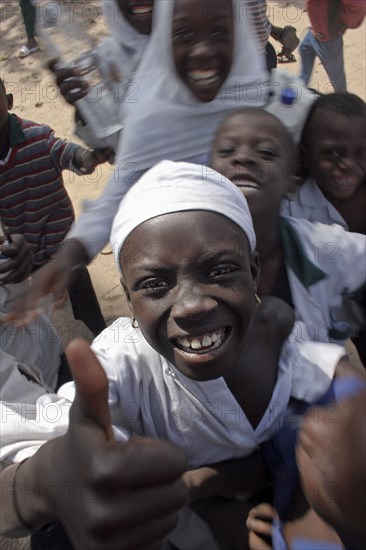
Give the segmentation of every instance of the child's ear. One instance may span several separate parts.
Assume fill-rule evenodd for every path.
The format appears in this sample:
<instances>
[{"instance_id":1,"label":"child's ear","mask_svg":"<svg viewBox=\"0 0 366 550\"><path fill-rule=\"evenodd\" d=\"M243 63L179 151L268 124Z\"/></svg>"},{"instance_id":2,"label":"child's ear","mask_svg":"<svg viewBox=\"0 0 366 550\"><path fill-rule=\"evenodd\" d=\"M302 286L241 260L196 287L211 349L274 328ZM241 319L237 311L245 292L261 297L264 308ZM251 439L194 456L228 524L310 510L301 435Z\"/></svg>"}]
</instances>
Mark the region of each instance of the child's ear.
<instances>
[{"instance_id":1,"label":"child's ear","mask_svg":"<svg viewBox=\"0 0 366 550\"><path fill-rule=\"evenodd\" d=\"M14 100L13 99L13 95L12 93L8 93L7 95L6 93L6 97L8 110L11 110L13 107Z\"/></svg>"},{"instance_id":2,"label":"child's ear","mask_svg":"<svg viewBox=\"0 0 366 550\"><path fill-rule=\"evenodd\" d=\"M256 250L252 253L251 258L251 272L254 283L255 291L256 293L259 285L260 273L260 268L259 255L257 251Z\"/></svg>"},{"instance_id":3,"label":"child's ear","mask_svg":"<svg viewBox=\"0 0 366 550\"><path fill-rule=\"evenodd\" d=\"M289 178L288 185L286 192L283 197L285 199L292 200L297 188L303 180L303 178L298 176L293 176Z\"/></svg>"}]
</instances>

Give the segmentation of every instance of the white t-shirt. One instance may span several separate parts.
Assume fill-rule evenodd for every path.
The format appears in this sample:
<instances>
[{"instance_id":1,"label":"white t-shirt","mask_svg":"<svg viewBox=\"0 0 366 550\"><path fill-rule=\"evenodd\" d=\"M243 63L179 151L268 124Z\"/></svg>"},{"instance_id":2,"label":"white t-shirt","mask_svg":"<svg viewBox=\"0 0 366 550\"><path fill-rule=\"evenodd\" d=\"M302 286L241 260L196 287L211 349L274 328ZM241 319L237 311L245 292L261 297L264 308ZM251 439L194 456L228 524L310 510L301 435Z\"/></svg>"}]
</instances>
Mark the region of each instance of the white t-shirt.
<instances>
[{"instance_id":1,"label":"white t-shirt","mask_svg":"<svg viewBox=\"0 0 366 550\"><path fill-rule=\"evenodd\" d=\"M257 449L259 445L273 436L281 426L290 397L312 402L327 392L340 358L344 355L344 349L336 345L304 341L291 343L291 337L285 345L280 361L277 381L271 401L261 421L254 430L223 379L201 382L193 381L182 374L147 343L139 330L132 327L131 319L121 318L99 335L92 347L107 373L110 385L109 398L112 422L116 439L125 440L133 434L162 438L180 447L187 455L190 469L202 465L246 456ZM33 383L23 380L23 384L32 384L32 391L27 399L20 398L15 404L13 394L1 393L0 412L1 434L0 462L7 458L16 462L32 454L46 441L62 434L67 430L70 406L74 397L74 386L72 382L61 387L57 394L47 393L47 389L34 393ZM16 372L15 376L18 380L23 376Z\"/></svg>"}]
</instances>

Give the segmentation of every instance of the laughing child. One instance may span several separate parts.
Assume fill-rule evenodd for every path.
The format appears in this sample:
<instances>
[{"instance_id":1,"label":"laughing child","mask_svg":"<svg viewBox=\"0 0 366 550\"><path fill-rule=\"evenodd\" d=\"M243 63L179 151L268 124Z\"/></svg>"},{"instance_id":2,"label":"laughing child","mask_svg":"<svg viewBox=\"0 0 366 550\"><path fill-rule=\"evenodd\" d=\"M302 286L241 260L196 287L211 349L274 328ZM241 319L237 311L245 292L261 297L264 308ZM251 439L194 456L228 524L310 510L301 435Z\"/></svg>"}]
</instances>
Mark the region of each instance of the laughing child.
<instances>
[{"instance_id":1,"label":"laughing child","mask_svg":"<svg viewBox=\"0 0 366 550\"><path fill-rule=\"evenodd\" d=\"M308 171L308 176L290 200L285 200L282 209L282 214L329 224L338 223L350 231L366 234L366 219L365 215L366 199L366 104L360 97L347 92L339 92L320 97L312 107L303 131L301 146L304 168Z\"/></svg>"},{"instance_id":2,"label":"laughing child","mask_svg":"<svg viewBox=\"0 0 366 550\"><path fill-rule=\"evenodd\" d=\"M212 167L235 183L247 199L252 217L257 239L257 248L261 262L260 295L274 295L284 300L294 309L296 318L304 322L310 338L317 341L344 343L349 336L357 336L364 330L365 322L362 312L364 297L366 240L364 235L347 231L338 225L327 225L280 215L281 202L292 190L295 184L296 162L296 151L292 140L287 130L277 118L261 109L241 109L228 117L219 128L212 149ZM350 316L350 310L360 312L358 317ZM355 269L348 269L351 264Z\"/></svg>"}]
</instances>

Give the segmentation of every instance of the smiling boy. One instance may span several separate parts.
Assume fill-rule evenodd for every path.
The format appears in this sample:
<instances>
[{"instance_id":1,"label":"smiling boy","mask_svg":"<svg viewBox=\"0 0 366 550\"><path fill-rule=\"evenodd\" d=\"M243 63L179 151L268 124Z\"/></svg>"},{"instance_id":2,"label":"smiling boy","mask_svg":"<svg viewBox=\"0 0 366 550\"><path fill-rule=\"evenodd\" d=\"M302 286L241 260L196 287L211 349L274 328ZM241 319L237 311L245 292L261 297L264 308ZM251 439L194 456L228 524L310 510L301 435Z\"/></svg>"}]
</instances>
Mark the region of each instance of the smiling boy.
<instances>
[{"instance_id":1,"label":"smiling boy","mask_svg":"<svg viewBox=\"0 0 366 550\"><path fill-rule=\"evenodd\" d=\"M212 146L212 167L235 183L247 199L252 216L257 239L257 248L261 262L260 295L276 295L293 307L297 318L305 323L311 339L318 341L343 343L350 335L354 336L364 330L365 320L361 310L364 298L366 241L364 235L347 232L341 226L315 223L302 219L280 215L281 202L292 190L295 183L296 151L288 131L276 117L260 109L243 109L229 116L220 127ZM350 316L350 305L358 311L358 317ZM355 265L355 269L350 270L348 265Z\"/></svg>"},{"instance_id":2,"label":"smiling boy","mask_svg":"<svg viewBox=\"0 0 366 550\"><path fill-rule=\"evenodd\" d=\"M307 179L299 186L291 200L284 201L282 208L283 214L329 224L336 223L351 231L366 234L366 219L365 215L366 201L366 103L356 95L344 91L319 97L311 110L304 128L301 146L304 167L308 174Z\"/></svg>"}]
</instances>

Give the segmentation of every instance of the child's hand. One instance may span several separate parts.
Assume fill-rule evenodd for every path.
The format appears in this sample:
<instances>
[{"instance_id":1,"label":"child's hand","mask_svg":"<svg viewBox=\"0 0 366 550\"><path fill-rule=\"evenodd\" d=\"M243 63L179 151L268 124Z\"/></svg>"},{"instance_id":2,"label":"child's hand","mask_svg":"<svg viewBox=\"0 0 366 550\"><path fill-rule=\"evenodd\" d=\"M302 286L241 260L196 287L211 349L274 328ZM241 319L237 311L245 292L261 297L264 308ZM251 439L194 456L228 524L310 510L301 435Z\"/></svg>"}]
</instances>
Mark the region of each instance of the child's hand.
<instances>
[{"instance_id":1,"label":"child's hand","mask_svg":"<svg viewBox=\"0 0 366 550\"><path fill-rule=\"evenodd\" d=\"M73 163L83 174L91 174L95 170L96 166L110 160L113 154L113 150L109 148L94 150L90 149L86 149L79 147L75 152L74 156Z\"/></svg>"},{"instance_id":2,"label":"child's hand","mask_svg":"<svg viewBox=\"0 0 366 550\"><path fill-rule=\"evenodd\" d=\"M60 246L54 256L44 265L32 274L32 283L18 298L8 305L8 312L2 315L0 320L4 322L11 323L15 322L19 325L26 325L32 321L44 312L44 298L51 294L57 299L72 282L73 274L80 264L86 265L89 260L86 249L80 242L74 239L66 239Z\"/></svg>"},{"instance_id":3,"label":"child's hand","mask_svg":"<svg viewBox=\"0 0 366 550\"><path fill-rule=\"evenodd\" d=\"M21 282L29 276L33 269L33 254L30 246L21 234L11 235L11 243L8 244L0 243L0 251L10 259L8 259L0 264L0 284L17 283ZM6 273L5 277L1 276Z\"/></svg>"},{"instance_id":4,"label":"child's hand","mask_svg":"<svg viewBox=\"0 0 366 550\"><path fill-rule=\"evenodd\" d=\"M271 541L272 533L272 523L275 516L274 508L269 503L263 503L251 509L248 516L246 524L248 529L249 543L250 550L272 550L272 545Z\"/></svg>"},{"instance_id":5,"label":"child's hand","mask_svg":"<svg viewBox=\"0 0 366 550\"><path fill-rule=\"evenodd\" d=\"M72 105L78 100L86 96L88 89L88 83L82 77L81 71L76 68L59 68L59 59L54 59L49 62L48 67L56 77L56 83L62 95L67 102Z\"/></svg>"},{"instance_id":6,"label":"child's hand","mask_svg":"<svg viewBox=\"0 0 366 550\"><path fill-rule=\"evenodd\" d=\"M49 518L50 513L63 524L74 548L99 550L136 548L143 549L159 548L162 538L175 527L178 510L185 504L186 490L180 478L186 467L184 455L169 444L161 441L142 438L131 439L127 444L114 441L108 404L108 380L102 367L86 342L80 340L72 343L68 348L67 355L76 386L76 396L70 412L70 425L67 433L43 446L37 454L38 467L34 465L35 456L22 466L24 476L28 469L27 478L39 481L44 501L41 505L43 516ZM37 523L27 509L22 509L25 518L33 525ZM46 487L55 487L58 491L48 491Z\"/></svg>"}]
</instances>

